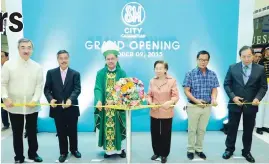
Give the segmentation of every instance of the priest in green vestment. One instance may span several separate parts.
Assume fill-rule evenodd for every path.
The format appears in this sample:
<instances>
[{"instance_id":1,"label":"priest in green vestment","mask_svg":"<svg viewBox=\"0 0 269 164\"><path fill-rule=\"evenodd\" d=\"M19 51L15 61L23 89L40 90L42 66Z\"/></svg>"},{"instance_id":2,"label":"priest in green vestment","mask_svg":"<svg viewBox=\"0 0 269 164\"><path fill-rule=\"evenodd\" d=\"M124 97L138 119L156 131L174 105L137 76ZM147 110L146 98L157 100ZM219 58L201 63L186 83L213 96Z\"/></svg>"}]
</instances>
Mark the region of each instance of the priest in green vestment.
<instances>
[{"instance_id":1,"label":"priest in green vestment","mask_svg":"<svg viewBox=\"0 0 269 164\"><path fill-rule=\"evenodd\" d=\"M106 63L105 67L98 71L97 73L94 91L94 105L98 107L95 109L94 113L95 121L95 129L98 139L98 146L102 148L105 151L104 158L108 158L112 155L118 154L120 157L125 158L127 153L124 151L125 145L124 147L126 136L126 112L122 110L113 109L109 108L103 108L98 106L107 105L113 105L112 96L111 94L113 90L115 83L121 78L125 78L126 74L124 70L122 70L118 62L119 48L115 43L111 41L106 41L102 46L101 51L105 58Z\"/></svg>"}]
</instances>

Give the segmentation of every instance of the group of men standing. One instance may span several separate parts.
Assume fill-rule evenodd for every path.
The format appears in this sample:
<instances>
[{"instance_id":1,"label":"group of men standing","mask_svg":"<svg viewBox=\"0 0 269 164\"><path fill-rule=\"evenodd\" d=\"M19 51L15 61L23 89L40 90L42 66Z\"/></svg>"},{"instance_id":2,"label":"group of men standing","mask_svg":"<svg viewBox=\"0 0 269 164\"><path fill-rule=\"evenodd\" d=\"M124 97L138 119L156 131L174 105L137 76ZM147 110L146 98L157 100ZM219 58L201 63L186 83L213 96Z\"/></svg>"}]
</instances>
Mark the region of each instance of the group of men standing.
<instances>
[{"instance_id":1,"label":"group of men standing","mask_svg":"<svg viewBox=\"0 0 269 164\"><path fill-rule=\"evenodd\" d=\"M243 138L242 136L243 143L242 156L249 162L254 163L255 160L251 153L252 137L253 130L255 126L256 116L260 103L263 99L268 89L266 75L264 67L258 64L253 63L254 55L253 49L248 46L243 46L239 52L241 62L231 65L228 70L224 82L224 88L229 98L228 111L229 109L228 118L229 121L228 126L228 131L226 141L225 140L226 149L223 155L223 159L229 159L235 150L235 146L240 119L243 114ZM189 101L189 106L187 107L188 121L188 148L187 157L193 160L195 152L201 159L206 159L206 156L203 152L203 141L210 115L210 108L208 105L216 106L217 91L216 89L219 85L216 74L207 67L210 57L209 53L206 51L200 51L197 55L197 62L198 67L187 73L183 85L185 93Z\"/></svg>"},{"instance_id":2,"label":"group of men standing","mask_svg":"<svg viewBox=\"0 0 269 164\"><path fill-rule=\"evenodd\" d=\"M40 110L39 102L43 88L43 74L41 66L30 58L33 52L34 46L31 40L23 38L18 41L18 49L20 57L16 60L3 62L1 86L2 88L1 96L5 106L4 111L9 113L13 135L13 145L15 153L15 163L23 163L25 159L23 151L23 141L22 137L24 126L24 122L26 122L26 129L28 136L28 159L37 162L41 162L44 160L37 154L38 146L36 131L38 114ZM80 74L69 67L69 53L65 50L60 50L56 56L60 67L52 69L47 72L44 92L46 98L50 104L50 115L55 121L59 143L60 153L59 162L66 162L68 155L68 139L69 141L69 149L73 156L77 158L81 158L81 154L78 150L77 125L79 114L78 97L81 92L81 87ZM104 110L96 108L95 114L96 122L96 128L99 132L99 138L98 145L107 151L105 158L113 154L112 150L120 150L119 154L122 158L126 157L125 151L121 147L121 141L125 139L125 113L119 111L107 109ZM118 47L113 42L109 42L103 46L102 51L105 57L106 63L105 67L97 73L95 93L96 106L101 105L109 104L111 98L109 94L115 83L119 78L126 77L126 73L120 68L117 58L119 51ZM105 111L110 111L110 115L106 116ZM15 106L15 104L26 104L23 106ZM4 128L7 129L10 124L5 124ZM107 130L114 132L108 134ZM105 124L110 121L110 125ZM116 128L111 126L116 124ZM4 59L5 55L0 57Z\"/></svg>"},{"instance_id":3,"label":"group of men standing","mask_svg":"<svg viewBox=\"0 0 269 164\"><path fill-rule=\"evenodd\" d=\"M30 58L34 47L32 41L24 38L18 41L18 48L20 57L16 60L6 62L2 68L2 79L1 83L2 91L1 96L9 114L13 133L13 143L15 154L15 162L20 163L24 162L23 145L22 135L24 127L24 121L26 120L26 128L28 135L28 158L36 162L43 162L42 158L37 153L38 147L36 131L38 114L40 110L38 104L43 91L50 105L50 117L54 118L58 136L60 152L59 162L65 162L68 156L68 147L73 156L77 158L81 158L81 154L78 150L78 141L77 130L78 118L80 114L78 100L81 90L80 74L69 67L69 53L65 50L59 51L56 56L60 67L52 69L47 72L45 85L43 90L43 74L41 66ZM229 126L226 141L226 148L223 158L228 159L232 156L235 149L235 145L240 118L243 114L243 146L242 155L250 162L256 162L251 154L252 134L255 124L256 113L258 112L258 106L267 92L267 87L266 75L264 67L258 64L253 63L253 51L251 47L245 46L238 51L242 61L230 66L224 81L224 88L227 94L230 99L228 107L229 111ZM95 123L95 130L98 137L98 146L105 150L104 159L116 154L123 158L127 157L126 156L124 143L126 136L125 111L117 110L101 107L104 105L109 105L113 104L111 95L115 82L121 78L126 77L126 73L120 66L118 61L119 47L113 42L109 41L104 43L101 50L106 62L104 68L97 72L96 81L94 91L94 105L97 106L94 111ZM197 55L197 59L198 67L187 73L183 84L184 90L189 102L189 107L187 108L188 120L188 144L187 157L193 160L195 152L201 158L206 159L206 155L203 152L203 141L211 111L207 104L217 106L217 88L219 85L216 74L207 68L210 58L208 51L200 51ZM13 106L18 103L27 104L23 107Z\"/></svg>"}]
</instances>

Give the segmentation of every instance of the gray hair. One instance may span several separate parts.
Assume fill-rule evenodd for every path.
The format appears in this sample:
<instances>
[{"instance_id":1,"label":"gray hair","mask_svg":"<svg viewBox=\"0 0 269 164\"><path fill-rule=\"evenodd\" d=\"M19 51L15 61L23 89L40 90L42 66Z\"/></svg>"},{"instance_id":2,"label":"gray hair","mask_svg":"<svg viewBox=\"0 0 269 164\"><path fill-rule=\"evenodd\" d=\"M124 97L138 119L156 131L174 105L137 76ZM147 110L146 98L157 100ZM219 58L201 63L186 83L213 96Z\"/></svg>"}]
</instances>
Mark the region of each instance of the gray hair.
<instances>
[{"instance_id":1,"label":"gray hair","mask_svg":"<svg viewBox=\"0 0 269 164\"><path fill-rule=\"evenodd\" d=\"M66 53L68 56L69 58L69 53L65 50L60 50L59 52L58 50L57 57L58 58L60 54L62 54Z\"/></svg>"},{"instance_id":2,"label":"gray hair","mask_svg":"<svg viewBox=\"0 0 269 164\"><path fill-rule=\"evenodd\" d=\"M26 38L22 38L18 40L18 49L21 43L26 43L30 42L32 46L33 49L34 47L33 42L30 40Z\"/></svg>"}]
</instances>

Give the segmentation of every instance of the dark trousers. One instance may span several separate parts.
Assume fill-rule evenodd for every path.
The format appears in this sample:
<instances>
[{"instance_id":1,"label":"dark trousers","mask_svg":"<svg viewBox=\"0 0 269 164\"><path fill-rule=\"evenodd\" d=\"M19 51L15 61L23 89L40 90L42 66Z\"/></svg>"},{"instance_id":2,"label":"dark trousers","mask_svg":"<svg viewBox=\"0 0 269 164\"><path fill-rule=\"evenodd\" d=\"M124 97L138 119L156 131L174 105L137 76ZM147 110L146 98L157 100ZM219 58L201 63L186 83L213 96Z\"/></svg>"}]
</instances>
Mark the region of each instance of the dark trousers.
<instances>
[{"instance_id":1,"label":"dark trousers","mask_svg":"<svg viewBox=\"0 0 269 164\"><path fill-rule=\"evenodd\" d=\"M151 117L151 131L152 147L155 155L166 157L169 155L170 151L171 140L172 122L172 118L168 119L158 119Z\"/></svg>"},{"instance_id":2,"label":"dark trousers","mask_svg":"<svg viewBox=\"0 0 269 164\"><path fill-rule=\"evenodd\" d=\"M229 112L228 119L229 117L228 127L228 131L226 141L225 143L227 148L226 147L226 151L234 152L235 150L235 145L237 136L238 128L240 120L242 113L243 113L243 134L242 138L244 150L243 148L242 153L249 153L251 150L252 139L253 131L255 124L256 113L251 113L235 112Z\"/></svg>"},{"instance_id":3,"label":"dark trousers","mask_svg":"<svg viewBox=\"0 0 269 164\"><path fill-rule=\"evenodd\" d=\"M58 136L60 150L60 154L67 154L68 152L68 138L69 136L70 152L77 151L78 148L77 147L78 142L77 135L77 129L78 117L76 116L71 115L68 111L64 111L63 110L62 115L58 115L54 118Z\"/></svg>"},{"instance_id":4,"label":"dark trousers","mask_svg":"<svg viewBox=\"0 0 269 164\"><path fill-rule=\"evenodd\" d=\"M5 127L9 127L10 125L8 116L8 112L2 108L1 109L1 116L2 122Z\"/></svg>"},{"instance_id":5,"label":"dark trousers","mask_svg":"<svg viewBox=\"0 0 269 164\"><path fill-rule=\"evenodd\" d=\"M38 116L38 112L34 112L36 113L25 115L19 114L15 114L9 113L12 127L13 135L13 145L15 153L15 160L20 160L24 159L23 150L23 137L24 123L24 119L26 119L26 121L27 127L26 125L28 136L28 143L29 147L28 152L28 156L29 158L33 158L37 155L38 145L37 137L36 133L37 121Z\"/></svg>"}]
</instances>

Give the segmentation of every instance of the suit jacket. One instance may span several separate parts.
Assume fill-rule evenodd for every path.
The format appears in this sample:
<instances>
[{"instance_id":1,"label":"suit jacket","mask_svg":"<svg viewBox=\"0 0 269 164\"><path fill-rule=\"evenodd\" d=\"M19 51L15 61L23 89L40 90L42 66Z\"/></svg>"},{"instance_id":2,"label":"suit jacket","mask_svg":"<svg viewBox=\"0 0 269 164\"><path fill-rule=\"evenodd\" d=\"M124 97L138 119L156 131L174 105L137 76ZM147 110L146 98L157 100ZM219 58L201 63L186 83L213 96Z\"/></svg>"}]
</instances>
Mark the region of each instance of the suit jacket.
<instances>
[{"instance_id":1,"label":"suit jacket","mask_svg":"<svg viewBox=\"0 0 269 164\"><path fill-rule=\"evenodd\" d=\"M44 93L49 103L50 103L52 99L54 99L58 101L55 103L62 103L62 102L66 103L66 100L69 99L72 101L72 105L78 105L78 97L81 92L81 87L80 76L79 72L76 71L70 68L68 68L65 80L65 83L63 84L61 76L60 67L54 69L52 69L48 71L46 77L46 81L44 89ZM68 108L63 109L62 106L58 106L55 108L50 107L50 117L55 118L55 116L61 115L63 112L67 112L71 115L75 117L77 117L80 115L79 108L78 106L71 106Z\"/></svg>"},{"instance_id":2,"label":"suit jacket","mask_svg":"<svg viewBox=\"0 0 269 164\"><path fill-rule=\"evenodd\" d=\"M251 73L249 78L246 84L244 84L243 77L243 75L242 62L240 62L230 66L225 78L224 84L224 88L226 92L230 99L229 103L234 103L233 100L234 97L237 96L244 98L244 101L251 103L256 97L260 102L264 96L265 95L268 88L267 85L266 75L264 69L264 67L258 64L253 63ZM244 105L241 107L235 104L228 104L228 108L230 111L237 112L241 112L243 109L243 112L250 113L259 111L258 110L258 106L254 106L250 104Z\"/></svg>"}]
</instances>

